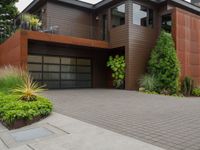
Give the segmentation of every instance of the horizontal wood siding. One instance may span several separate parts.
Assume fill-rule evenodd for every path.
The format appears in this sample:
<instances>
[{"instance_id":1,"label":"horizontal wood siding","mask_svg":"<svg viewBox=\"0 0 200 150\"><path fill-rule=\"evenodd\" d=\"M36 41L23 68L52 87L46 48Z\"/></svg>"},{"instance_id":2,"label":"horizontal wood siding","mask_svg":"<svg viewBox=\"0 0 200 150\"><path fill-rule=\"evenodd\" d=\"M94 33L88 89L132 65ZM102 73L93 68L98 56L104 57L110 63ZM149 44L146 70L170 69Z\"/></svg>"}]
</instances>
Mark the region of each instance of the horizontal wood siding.
<instances>
[{"instance_id":1,"label":"horizontal wood siding","mask_svg":"<svg viewBox=\"0 0 200 150\"><path fill-rule=\"evenodd\" d=\"M150 54L152 49L155 45L158 34L158 15L157 10L153 7L155 13L154 16L154 26L153 28L138 26L140 25L134 25L133 22L133 2L132 0L128 0L128 4L127 5L129 13L127 20L128 24L128 45L126 48L126 89L133 89L137 90L139 86L138 85L138 81L140 77L146 73L147 68L147 64L149 60ZM152 7L151 5L147 5L147 7ZM138 1L133 1L139 3L141 3ZM143 2L142 5L146 5Z\"/></svg>"},{"instance_id":2,"label":"horizontal wood siding","mask_svg":"<svg viewBox=\"0 0 200 150\"><path fill-rule=\"evenodd\" d=\"M92 22L92 12L86 9L78 8L73 6L67 5L60 3L47 2L47 28L49 28L52 26L59 26L59 33L64 35L68 35L85 38L92 38L93 31Z\"/></svg>"}]
</instances>

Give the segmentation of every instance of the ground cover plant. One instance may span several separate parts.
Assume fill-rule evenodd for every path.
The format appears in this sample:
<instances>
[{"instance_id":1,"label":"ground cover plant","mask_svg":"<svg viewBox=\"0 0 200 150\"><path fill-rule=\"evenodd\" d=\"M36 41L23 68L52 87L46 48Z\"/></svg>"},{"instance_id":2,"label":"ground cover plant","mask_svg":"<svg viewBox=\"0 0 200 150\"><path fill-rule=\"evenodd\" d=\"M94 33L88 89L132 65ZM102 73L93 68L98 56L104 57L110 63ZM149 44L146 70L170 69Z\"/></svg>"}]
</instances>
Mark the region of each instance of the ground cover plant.
<instances>
[{"instance_id":1,"label":"ground cover plant","mask_svg":"<svg viewBox=\"0 0 200 150\"><path fill-rule=\"evenodd\" d=\"M43 97L39 95L39 92L43 91L43 87L39 86L38 83L34 82L30 75L26 72L16 68L9 66L10 67L1 68L0 71L2 73L0 77L0 121L6 126L11 129L14 128L18 128L34 122L39 120L44 117L48 116L51 112L53 107L51 102L46 98Z\"/></svg>"}]
</instances>

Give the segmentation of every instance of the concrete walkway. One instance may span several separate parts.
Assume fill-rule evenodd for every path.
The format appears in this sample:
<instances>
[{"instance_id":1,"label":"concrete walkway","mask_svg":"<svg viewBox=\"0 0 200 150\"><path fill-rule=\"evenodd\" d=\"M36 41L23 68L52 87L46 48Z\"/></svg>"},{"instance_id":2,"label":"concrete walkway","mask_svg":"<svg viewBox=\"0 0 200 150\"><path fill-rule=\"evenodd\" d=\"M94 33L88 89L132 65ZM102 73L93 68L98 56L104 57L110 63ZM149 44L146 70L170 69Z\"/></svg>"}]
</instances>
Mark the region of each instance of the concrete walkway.
<instances>
[{"instance_id":1,"label":"concrete walkway","mask_svg":"<svg viewBox=\"0 0 200 150\"><path fill-rule=\"evenodd\" d=\"M9 131L0 125L0 150L163 150L157 147L134 139L126 136L121 135L99 127L79 121L57 113L53 113L51 116L41 121L30 126L15 130ZM36 138L38 135L42 136ZM35 131L40 131L39 133ZM46 134L46 136L43 135Z\"/></svg>"},{"instance_id":2,"label":"concrete walkway","mask_svg":"<svg viewBox=\"0 0 200 150\"><path fill-rule=\"evenodd\" d=\"M149 95L144 94L132 91L115 90L97 89L90 89L86 90L58 90L48 91L44 94L51 98L55 106L55 111L70 117L95 125L115 132L121 134L132 137L141 141L148 143L170 150L200 150L200 98L180 98L163 96Z\"/></svg>"}]
</instances>

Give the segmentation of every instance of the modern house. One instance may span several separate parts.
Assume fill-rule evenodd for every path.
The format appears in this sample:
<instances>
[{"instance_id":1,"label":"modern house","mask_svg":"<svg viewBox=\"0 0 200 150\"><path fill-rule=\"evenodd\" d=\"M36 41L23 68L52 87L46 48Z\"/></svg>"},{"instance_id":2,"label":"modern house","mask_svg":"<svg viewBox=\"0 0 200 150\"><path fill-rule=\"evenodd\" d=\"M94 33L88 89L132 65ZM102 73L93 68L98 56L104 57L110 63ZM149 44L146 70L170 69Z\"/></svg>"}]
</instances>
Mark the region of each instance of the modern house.
<instances>
[{"instance_id":1,"label":"modern house","mask_svg":"<svg viewBox=\"0 0 200 150\"><path fill-rule=\"evenodd\" d=\"M191 4L182 0L104 0L94 5L76 0L34 0L22 13L29 13L38 15L42 21L43 25L43 32L36 31L20 30L15 33L0 46L0 65L15 65L27 68L31 72L35 79L46 84L50 88L104 88L112 86L112 79L110 70L105 66L109 56L118 54L125 55L126 63L126 70L125 89L132 90L138 88L138 79L146 72L146 68L150 53L155 44L161 29L164 29L172 33L176 46L178 56L181 63L181 77L190 76L194 79L196 85L200 85L200 8L199 6L200 0L193 0ZM56 33L45 33L53 28L57 28Z\"/></svg>"}]
</instances>

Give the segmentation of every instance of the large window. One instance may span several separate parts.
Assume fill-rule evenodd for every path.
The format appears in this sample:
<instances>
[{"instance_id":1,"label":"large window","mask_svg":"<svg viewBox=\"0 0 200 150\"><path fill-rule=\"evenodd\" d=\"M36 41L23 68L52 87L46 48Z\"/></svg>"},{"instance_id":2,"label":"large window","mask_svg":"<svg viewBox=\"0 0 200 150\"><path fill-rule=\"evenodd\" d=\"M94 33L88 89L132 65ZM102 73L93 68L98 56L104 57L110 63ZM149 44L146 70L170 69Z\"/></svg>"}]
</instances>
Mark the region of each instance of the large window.
<instances>
[{"instance_id":1,"label":"large window","mask_svg":"<svg viewBox=\"0 0 200 150\"><path fill-rule=\"evenodd\" d=\"M147 27L153 27L153 14L154 14L152 9L150 9L144 6L138 5L140 4L133 3L133 24L134 24Z\"/></svg>"},{"instance_id":2,"label":"large window","mask_svg":"<svg viewBox=\"0 0 200 150\"><path fill-rule=\"evenodd\" d=\"M112 8L111 12L112 16L112 27L115 27L125 24L125 4L120 4L122 5L117 6L113 8Z\"/></svg>"}]
</instances>

